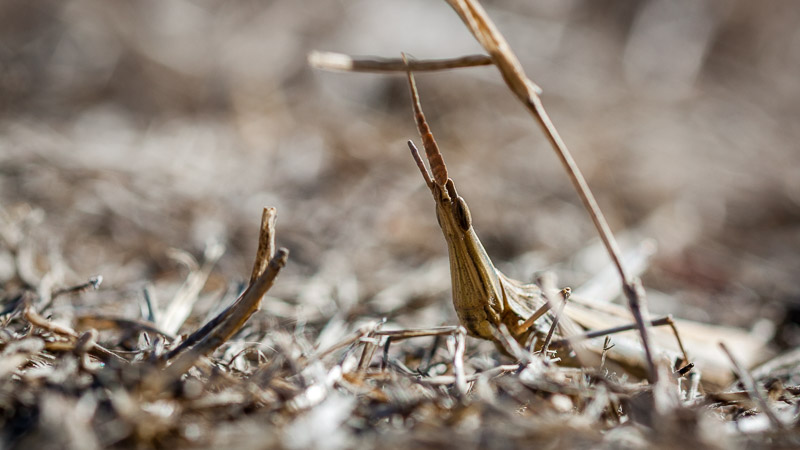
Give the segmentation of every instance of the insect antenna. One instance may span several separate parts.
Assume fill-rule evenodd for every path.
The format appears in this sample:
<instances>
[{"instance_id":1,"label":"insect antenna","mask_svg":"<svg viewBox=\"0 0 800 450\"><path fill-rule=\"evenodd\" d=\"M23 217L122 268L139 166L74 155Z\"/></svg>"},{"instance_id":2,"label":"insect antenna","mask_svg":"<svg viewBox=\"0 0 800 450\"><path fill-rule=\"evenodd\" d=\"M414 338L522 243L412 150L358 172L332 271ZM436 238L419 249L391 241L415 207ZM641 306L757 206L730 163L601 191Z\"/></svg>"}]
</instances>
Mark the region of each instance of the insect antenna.
<instances>
[{"instance_id":1,"label":"insect antenna","mask_svg":"<svg viewBox=\"0 0 800 450\"><path fill-rule=\"evenodd\" d=\"M419 133L422 139L423 144L435 183L441 187L444 187L448 178L447 170L440 151L423 113L417 89L413 75L409 68L407 73L412 99L412 104ZM403 61L408 68L408 62L405 54L402 54Z\"/></svg>"},{"instance_id":2,"label":"insect antenna","mask_svg":"<svg viewBox=\"0 0 800 450\"><path fill-rule=\"evenodd\" d=\"M425 180L427 186L431 189L433 188L433 182L430 174L424 164L421 158L418 150L413 141L409 140L407 143L411 152L412 156L420 171L422 175Z\"/></svg>"}]
</instances>

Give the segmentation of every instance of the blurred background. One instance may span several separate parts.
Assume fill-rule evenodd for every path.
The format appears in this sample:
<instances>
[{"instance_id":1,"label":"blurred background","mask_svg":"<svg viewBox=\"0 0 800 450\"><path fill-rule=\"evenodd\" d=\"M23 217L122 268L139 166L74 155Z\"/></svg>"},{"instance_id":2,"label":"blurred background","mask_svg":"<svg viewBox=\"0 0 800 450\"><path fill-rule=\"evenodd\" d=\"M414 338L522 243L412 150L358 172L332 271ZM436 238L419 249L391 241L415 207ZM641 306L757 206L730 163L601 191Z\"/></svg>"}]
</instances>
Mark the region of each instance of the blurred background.
<instances>
[{"instance_id":1,"label":"blurred background","mask_svg":"<svg viewBox=\"0 0 800 450\"><path fill-rule=\"evenodd\" d=\"M446 2L369 0L324 2L188 0L121 2L96 0L0 1L0 206L6 246L0 246L0 279L6 284L14 269L8 240L26 241L36 278L49 274L54 285L66 286L102 273L104 288L75 305L62 298L57 308L89 307L137 315L146 282L166 300L182 282L187 270L170 256L174 247L200 258L209 242L221 242L226 248L203 294L209 309L229 285L249 277L262 206L278 207L278 243L293 252L261 316L280 317L286 324L344 314L354 318L387 316L401 325L453 324L446 249L433 213L433 202L403 142L416 136L404 76L318 72L306 65L311 50L396 57L402 50L418 58L452 57L481 51ZM625 249L653 237L659 248L644 278L653 311L750 328L762 317L775 325L778 346L800 345L800 82L800 5L793 1L673 0L629 1L500 0L483 2L532 78L544 89L544 102ZM423 104L460 193L468 200L478 233L499 267L519 279L530 279L537 270L554 270L561 285L579 286L609 264L586 213L540 130L490 67L417 75Z\"/></svg>"}]
</instances>

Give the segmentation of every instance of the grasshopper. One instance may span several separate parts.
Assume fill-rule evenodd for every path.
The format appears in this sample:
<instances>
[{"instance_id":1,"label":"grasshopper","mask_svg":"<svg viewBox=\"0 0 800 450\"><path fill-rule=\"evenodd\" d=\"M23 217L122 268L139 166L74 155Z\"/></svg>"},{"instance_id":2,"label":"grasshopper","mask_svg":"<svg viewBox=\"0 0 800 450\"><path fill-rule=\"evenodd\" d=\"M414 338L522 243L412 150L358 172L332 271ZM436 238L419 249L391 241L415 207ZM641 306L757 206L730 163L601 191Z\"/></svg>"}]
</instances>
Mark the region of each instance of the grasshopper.
<instances>
[{"instance_id":1,"label":"grasshopper","mask_svg":"<svg viewBox=\"0 0 800 450\"><path fill-rule=\"evenodd\" d=\"M429 172L412 141L407 142L413 157L433 197L436 207L436 216L448 247L454 307L460 322L471 336L497 342L494 329L503 324L520 344L524 345L533 333L543 336L553 324L549 317L536 323L537 318L543 317L551 305L541 287L535 284L526 284L508 277L495 267L480 240L473 227L470 210L464 198L458 194L454 181L449 177L442 155L425 118L412 72L407 71L415 120L430 167ZM581 329L567 317L559 318L560 335L577 335Z\"/></svg>"},{"instance_id":2,"label":"grasshopper","mask_svg":"<svg viewBox=\"0 0 800 450\"><path fill-rule=\"evenodd\" d=\"M502 353L511 353L496 329L504 327L515 341L525 347L535 338L541 338L539 351L546 351L555 329L558 347L572 347L580 357L586 357L583 347L599 354L608 349L584 340L635 329L629 313L617 305L610 304L592 305L585 301L566 309L566 314L559 314L546 290L534 283L524 283L509 277L496 268L481 242L473 227L470 210L464 198L459 195L454 182L449 176L441 153L423 113L413 73L407 69L407 75L416 125L431 169L427 169L413 141L407 141L412 156L434 199L436 216L448 247L452 289L453 304L460 322L470 336L492 341ZM644 366L644 356L639 345L631 339L615 339L618 348L612 358L628 370L641 373ZM691 369L687 352L671 315L650 321L651 326L670 326L677 345L670 353L671 358L680 355L683 361L682 373ZM682 321L680 325L686 325L699 332L693 333L694 343L707 340L709 334L715 331L694 322ZM565 302L569 294L569 287L561 291ZM584 327L597 330L583 333ZM668 336L660 335L662 345ZM554 314L545 314L552 309ZM574 360L566 354L568 360Z\"/></svg>"}]
</instances>

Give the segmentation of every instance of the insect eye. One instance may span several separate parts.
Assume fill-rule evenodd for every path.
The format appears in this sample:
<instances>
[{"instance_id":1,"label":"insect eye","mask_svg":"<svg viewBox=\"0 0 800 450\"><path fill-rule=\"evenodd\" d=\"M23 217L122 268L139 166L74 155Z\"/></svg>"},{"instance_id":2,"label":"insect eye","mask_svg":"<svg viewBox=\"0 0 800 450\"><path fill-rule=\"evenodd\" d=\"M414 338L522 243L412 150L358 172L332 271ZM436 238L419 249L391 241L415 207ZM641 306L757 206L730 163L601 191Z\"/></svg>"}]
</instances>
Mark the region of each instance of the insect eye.
<instances>
[{"instance_id":1,"label":"insect eye","mask_svg":"<svg viewBox=\"0 0 800 450\"><path fill-rule=\"evenodd\" d=\"M472 223L471 214L467 205L465 201L462 197L456 197L453 206L454 214L456 218L459 225L464 232L470 229Z\"/></svg>"}]
</instances>

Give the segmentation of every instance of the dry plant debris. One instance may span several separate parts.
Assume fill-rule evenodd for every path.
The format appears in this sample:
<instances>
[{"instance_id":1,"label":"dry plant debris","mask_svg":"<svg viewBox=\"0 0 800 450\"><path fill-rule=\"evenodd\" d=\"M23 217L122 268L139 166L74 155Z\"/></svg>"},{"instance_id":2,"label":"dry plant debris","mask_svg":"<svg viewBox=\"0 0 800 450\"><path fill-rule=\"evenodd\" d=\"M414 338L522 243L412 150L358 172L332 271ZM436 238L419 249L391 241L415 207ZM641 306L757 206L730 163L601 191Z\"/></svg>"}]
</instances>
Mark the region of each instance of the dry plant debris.
<instances>
[{"instance_id":1,"label":"dry plant debris","mask_svg":"<svg viewBox=\"0 0 800 450\"><path fill-rule=\"evenodd\" d=\"M461 325L409 329L387 324L378 310L301 313L277 299L265 297L288 262L288 250L276 248L276 209L263 209L256 256L247 284L214 297L215 307L202 309L204 289L225 249L210 242L200 262L184 252L176 255L190 271L163 308L153 287L145 288L140 317L68 311L54 307L66 299L74 300L101 286L101 276L71 287L56 285L48 275L39 276L31 228L36 227L36 210L0 210L0 243L11 259L11 275L3 285L0 318L0 405L4 448L274 448L565 447L670 447L724 448L766 445L791 448L800 445L797 429L800 406L796 351L752 371L748 367L766 354L761 340L738 329L678 319L648 317L644 290L637 276L646 269L649 250L645 244L628 256L619 249L586 183L541 104L541 89L526 77L517 58L481 6L474 0L448 1L489 54L427 61L312 54L309 61L317 67L347 71L408 72L417 122L430 168L430 173L412 143L411 152L437 205L437 217L447 240L454 302ZM555 281L546 273L534 284L524 284L503 275L492 262L473 229L469 206L458 194L423 115L411 72L469 67L493 64L545 131L588 210L613 261L613 275L603 273L576 291L555 288ZM398 285L386 287L383 295L410 290L424 279L425 268ZM494 342L500 351L467 340L467 334ZM609 302L621 293L628 299L628 309ZM62 266L52 254L49 274ZM636 336L610 334L635 330ZM262 320L249 320L261 309ZM314 278L302 282L313 287Z\"/></svg>"}]
</instances>

